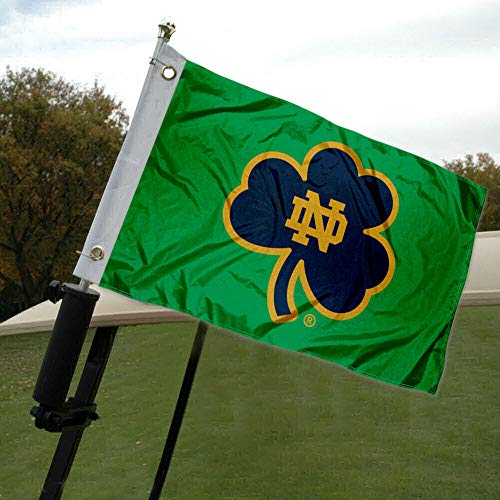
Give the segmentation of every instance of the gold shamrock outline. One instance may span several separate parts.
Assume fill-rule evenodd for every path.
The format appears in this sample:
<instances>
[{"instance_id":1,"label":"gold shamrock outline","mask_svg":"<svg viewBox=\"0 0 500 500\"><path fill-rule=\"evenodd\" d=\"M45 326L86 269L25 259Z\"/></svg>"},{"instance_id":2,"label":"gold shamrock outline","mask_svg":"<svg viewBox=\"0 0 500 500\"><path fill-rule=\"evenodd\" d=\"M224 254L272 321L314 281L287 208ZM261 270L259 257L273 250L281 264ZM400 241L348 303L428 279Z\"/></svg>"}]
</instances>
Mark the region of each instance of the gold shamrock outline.
<instances>
[{"instance_id":1,"label":"gold shamrock outline","mask_svg":"<svg viewBox=\"0 0 500 500\"><path fill-rule=\"evenodd\" d=\"M386 288L394 275L395 265L395 258L393 250L389 243L380 233L391 225L396 218L399 208L399 200L397 192L393 184L388 177L374 169L366 169L354 150L339 142L323 142L310 149L301 165L295 159L288 155L280 152L266 152L258 155L249 162L242 173L241 184L228 195L223 208L223 220L226 230L232 239L241 246L249 250L263 254L280 255L272 271L268 285L267 294L267 303L270 316L273 322L278 323L293 321L298 318L298 311L295 305L294 294L296 283L299 278L308 299L312 306L320 313L329 318L337 320L348 320L360 314L367 306L371 297ZM274 301L274 290L277 278L282 267L292 250L291 248L273 248L256 245L245 240L234 230L230 218L230 211L233 203L238 196L248 189L248 181L253 168L261 162L267 159L281 159L294 167L304 182L307 181L308 170L310 162L315 155L324 149L338 149L349 155L355 164L358 172L358 177L369 175L380 179L388 188L393 199L393 206L387 219L378 226L364 229L363 233L374 238L382 244L388 254L389 262L388 270L385 277L377 286L367 289L361 302L357 307L348 312L341 313L332 311L324 307L315 296L308 282L303 259L299 260L292 273L287 287L287 303L291 314L281 315L277 314Z\"/></svg>"}]
</instances>

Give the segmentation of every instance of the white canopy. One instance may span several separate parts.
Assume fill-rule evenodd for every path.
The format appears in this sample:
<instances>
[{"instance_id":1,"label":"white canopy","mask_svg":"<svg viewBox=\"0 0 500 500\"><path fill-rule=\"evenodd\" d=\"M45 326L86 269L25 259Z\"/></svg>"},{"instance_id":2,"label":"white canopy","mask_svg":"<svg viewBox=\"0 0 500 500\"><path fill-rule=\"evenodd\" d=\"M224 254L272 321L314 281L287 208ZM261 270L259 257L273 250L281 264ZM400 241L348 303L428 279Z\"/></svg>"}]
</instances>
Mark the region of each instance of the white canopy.
<instances>
[{"instance_id":1,"label":"white canopy","mask_svg":"<svg viewBox=\"0 0 500 500\"><path fill-rule=\"evenodd\" d=\"M101 298L97 301L90 327L111 326L121 326L141 324L196 321L194 318L170 309L137 301L95 285L90 287L99 292ZM32 332L51 331L58 313L61 301L55 304L47 300L7 320L0 324L0 336L12 334Z\"/></svg>"},{"instance_id":2,"label":"white canopy","mask_svg":"<svg viewBox=\"0 0 500 500\"><path fill-rule=\"evenodd\" d=\"M489 305L500 305L500 231L491 231L477 234L467 281L460 302L460 306ZM101 296L97 303L91 323L91 327L106 326L122 326L140 324L188 321L196 321L194 318L170 309L136 301L92 284L92 288L99 292ZM0 336L12 334L30 332L51 331L59 309L60 303L54 304L49 301L45 301L15 316L0 324Z\"/></svg>"},{"instance_id":3,"label":"white canopy","mask_svg":"<svg viewBox=\"0 0 500 500\"><path fill-rule=\"evenodd\" d=\"M477 233L467 280L460 301L460 306L493 305L500 305L500 231L490 231Z\"/></svg>"}]
</instances>

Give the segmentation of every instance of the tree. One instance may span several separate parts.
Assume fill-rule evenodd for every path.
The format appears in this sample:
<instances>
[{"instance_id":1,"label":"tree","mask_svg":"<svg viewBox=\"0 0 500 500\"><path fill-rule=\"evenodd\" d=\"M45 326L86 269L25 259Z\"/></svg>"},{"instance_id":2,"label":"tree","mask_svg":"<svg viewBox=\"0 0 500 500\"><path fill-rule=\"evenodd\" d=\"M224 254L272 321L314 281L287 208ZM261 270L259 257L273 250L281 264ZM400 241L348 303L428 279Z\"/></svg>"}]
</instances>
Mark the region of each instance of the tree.
<instances>
[{"instance_id":1,"label":"tree","mask_svg":"<svg viewBox=\"0 0 500 500\"><path fill-rule=\"evenodd\" d=\"M82 88L41 69L24 69L16 73L8 68L0 83L0 289L4 289L3 306L4 318L44 300L49 281L54 278L69 280L76 260L76 250L81 249L104 187L122 143L128 122L128 118L120 102L106 94L96 81L91 88Z\"/></svg>"},{"instance_id":2,"label":"tree","mask_svg":"<svg viewBox=\"0 0 500 500\"><path fill-rule=\"evenodd\" d=\"M444 162L444 166L455 173L475 182L487 188L488 190L486 202L482 215L478 230L483 231L500 230L500 165L495 163L494 159L487 153L478 153L475 161L473 155L469 154L465 156L465 159L458 159Z\"/></svg>"}]
</instances>

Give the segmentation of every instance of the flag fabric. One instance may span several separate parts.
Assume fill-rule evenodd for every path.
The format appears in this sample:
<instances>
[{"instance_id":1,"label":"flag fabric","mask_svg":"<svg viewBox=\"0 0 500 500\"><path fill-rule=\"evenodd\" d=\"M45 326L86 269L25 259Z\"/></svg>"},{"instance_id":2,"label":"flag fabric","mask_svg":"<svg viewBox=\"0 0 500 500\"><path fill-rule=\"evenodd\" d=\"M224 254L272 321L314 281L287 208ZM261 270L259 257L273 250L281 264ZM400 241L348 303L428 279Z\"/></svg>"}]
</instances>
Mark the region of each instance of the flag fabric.
<instances>
[{"instance_id":1,"label":"flag fabric","mask_svg":"<svg viewBox=\"0 0 500 500\"><path fill-rule=\"evenodd\" d=\"M74 274L135 299L176 309L213 324L275 346L319 357L388 383L435 393L444 367L446 344L466 278L477 225L485 198L485 189L424 159L336 125L300 107L231 81L183 58L169 46L160 44L147 78L132 125L107 186ZM161 77L163 64L172 66L175 77L169 81Z\"/></svg>"}]
</instances>

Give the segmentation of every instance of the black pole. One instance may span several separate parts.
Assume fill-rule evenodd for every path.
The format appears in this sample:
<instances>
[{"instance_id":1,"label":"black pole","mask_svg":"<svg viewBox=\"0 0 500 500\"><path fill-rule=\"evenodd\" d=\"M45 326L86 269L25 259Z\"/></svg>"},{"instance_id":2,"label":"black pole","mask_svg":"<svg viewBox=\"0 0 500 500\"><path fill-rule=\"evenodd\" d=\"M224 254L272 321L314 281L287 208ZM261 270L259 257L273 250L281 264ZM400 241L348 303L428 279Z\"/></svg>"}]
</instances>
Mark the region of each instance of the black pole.
<instances>
[{"instance_id":1,"label":"black pole","mask_svg":"<svg viewBox=\"0 0 500 500\"><path fill-rule=\"evenodd\" d=\"M33 397L44 408L52 409L62 407L65 401L82 348L96 303L99 298L99 293L90 289L82 289L79 285L64 283L61 288L58 282L52 281L50 291L53 296L52 301L56 302L62 297L61 306L51 335L34 390Z\"/></svg>"},{"instance_id":2,"label":"black pole","mask_svg":"<svg viewBox=\"0 0 500 500\"><path fill-rule=\"evenodd\" d=\"M69 426L63 429L40 495L39 500L60 500L65 484L69 474L86 426L98 416L94 411L84 413L85 421L81 420L79 425ZM73 406L77 408L90 408L95 410L94 401L108 361L118 327L101 327L97 328L75 395L71 400Z\"/></svg>"},{"instance_id":3,"label":"black pole","mask_svg":"<svg viewBox=\"0 0 500 500\"><path fill-rule=\"evenodd\" d=\"M158 468L149 500L158 500L160 496L169 468L187 404L197 368L208 327L207 323L200 321L197 330L179 394L166 441L161 459Z\"/></svg>"}]
</instances>

